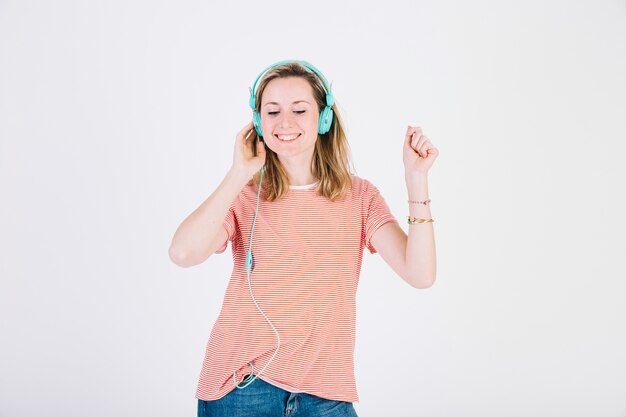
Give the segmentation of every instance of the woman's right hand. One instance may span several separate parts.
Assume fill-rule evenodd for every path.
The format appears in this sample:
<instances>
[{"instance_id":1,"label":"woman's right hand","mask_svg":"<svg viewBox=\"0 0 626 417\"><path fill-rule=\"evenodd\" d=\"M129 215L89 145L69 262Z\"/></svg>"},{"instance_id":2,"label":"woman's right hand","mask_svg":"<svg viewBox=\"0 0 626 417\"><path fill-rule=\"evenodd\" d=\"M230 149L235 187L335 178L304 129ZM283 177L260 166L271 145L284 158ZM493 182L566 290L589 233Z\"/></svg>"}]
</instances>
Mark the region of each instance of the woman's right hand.
<instances>
[{"instance_id":1,"label":"woman's right hand","mask_svg":"<svg viewBox=\"0 0 626 417\"><path fill-rule=\"evenodd\" d=\"M237 134L234 152L233 165L232 169L239 173L245 174L246 178L251 178L255 173L261 169L265 162L266 152L264 143L261 140L257 141L256 151L257 155L254 156L252 140L254 126L252 120Z\"/></svg>"}]
</instances>

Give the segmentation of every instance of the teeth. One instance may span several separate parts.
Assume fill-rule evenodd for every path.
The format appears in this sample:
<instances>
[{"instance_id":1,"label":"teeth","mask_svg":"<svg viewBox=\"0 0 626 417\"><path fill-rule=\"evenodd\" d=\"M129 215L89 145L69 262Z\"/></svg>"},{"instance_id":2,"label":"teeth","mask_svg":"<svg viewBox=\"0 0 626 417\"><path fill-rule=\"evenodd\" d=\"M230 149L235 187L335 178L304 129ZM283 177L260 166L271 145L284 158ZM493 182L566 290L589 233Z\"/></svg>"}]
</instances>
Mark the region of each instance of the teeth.
<instances>
[{"instance_id":1,"label":"teeth","mask_svg":"<svg viewBox=\"0 0 626 417\"><path fill-rule=\"evenodd\" d=\"M298 137L300 135L298 134L294 135L276 135L280 140L289 141L294 139Z\"/></svg>"}]
</instances>

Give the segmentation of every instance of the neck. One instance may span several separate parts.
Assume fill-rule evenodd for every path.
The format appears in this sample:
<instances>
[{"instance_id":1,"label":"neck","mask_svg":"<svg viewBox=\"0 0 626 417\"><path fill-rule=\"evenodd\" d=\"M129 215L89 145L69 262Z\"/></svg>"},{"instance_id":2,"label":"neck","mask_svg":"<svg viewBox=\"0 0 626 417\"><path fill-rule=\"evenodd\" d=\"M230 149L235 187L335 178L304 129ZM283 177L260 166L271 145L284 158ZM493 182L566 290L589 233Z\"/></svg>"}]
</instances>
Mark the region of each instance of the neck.
<instances>
[{"instance_id":1,"label":"neck","mask_svg":"<svg viewBox=\"0 0 626 417\"><path fill-rule=\"evenodd\" d=\"M300 155L289 158L279 158L282 165L288 176L290 185L294 186L309 185L319 180L312 174L311 169L312 154L307 157L306 155Z\"/></svg>"}]
</instances>

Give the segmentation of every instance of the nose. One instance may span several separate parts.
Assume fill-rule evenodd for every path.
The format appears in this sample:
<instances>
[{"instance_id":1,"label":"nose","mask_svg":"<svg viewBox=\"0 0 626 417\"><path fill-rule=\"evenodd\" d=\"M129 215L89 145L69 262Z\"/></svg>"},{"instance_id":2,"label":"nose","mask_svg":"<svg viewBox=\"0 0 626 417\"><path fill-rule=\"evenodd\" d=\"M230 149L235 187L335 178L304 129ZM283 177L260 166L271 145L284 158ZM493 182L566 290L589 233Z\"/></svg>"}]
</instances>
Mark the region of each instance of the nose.
<instances>
[{"instance_id":1,"label":"nose","mask_svg":"<svg viewBox=\"0 0 626 417\"><path fill-rule=\"evenodd\" d=\"M294 116L291 111L280 111L279 116L278 125L282 128L288 127L292 125Z\"/></svg>"}]
</instances>

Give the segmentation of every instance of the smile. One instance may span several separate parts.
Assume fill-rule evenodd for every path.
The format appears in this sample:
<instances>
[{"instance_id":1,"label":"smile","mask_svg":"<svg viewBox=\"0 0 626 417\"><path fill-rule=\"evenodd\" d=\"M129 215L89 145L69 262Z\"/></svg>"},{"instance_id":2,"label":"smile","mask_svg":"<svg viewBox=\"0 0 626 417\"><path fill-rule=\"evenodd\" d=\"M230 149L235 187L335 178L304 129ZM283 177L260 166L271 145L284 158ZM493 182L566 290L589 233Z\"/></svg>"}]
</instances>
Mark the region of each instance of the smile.
<instances>
[{"instance_id":1,"label":"smile","mask_svg":"<svg viewBox=\"0 0 626 417\"><path fill-rule=\"evenodd\" d=\"M274 135L276 138L282 141L292 141L296 139L301 135L299 134L290 134L286 135Z\"/></svg>"}]
</instances>

